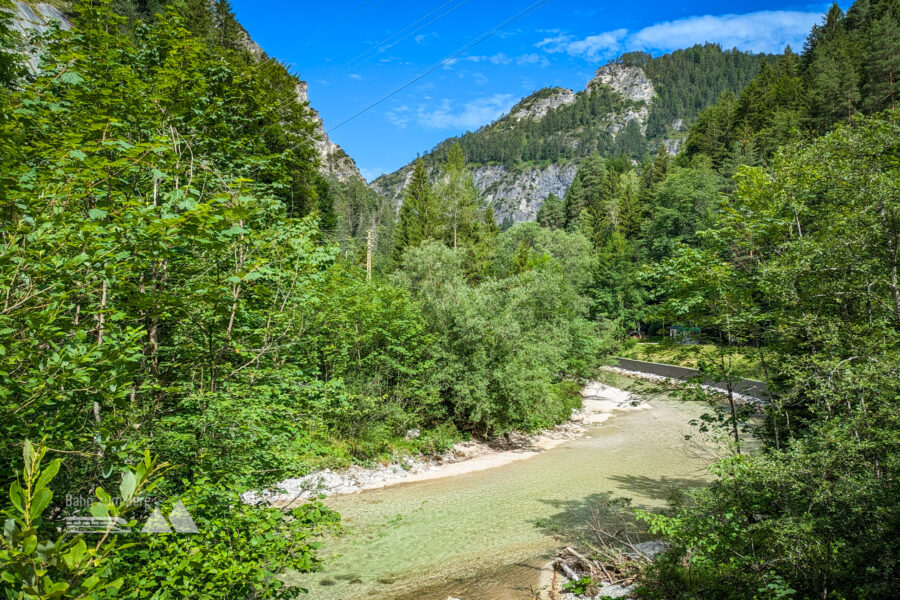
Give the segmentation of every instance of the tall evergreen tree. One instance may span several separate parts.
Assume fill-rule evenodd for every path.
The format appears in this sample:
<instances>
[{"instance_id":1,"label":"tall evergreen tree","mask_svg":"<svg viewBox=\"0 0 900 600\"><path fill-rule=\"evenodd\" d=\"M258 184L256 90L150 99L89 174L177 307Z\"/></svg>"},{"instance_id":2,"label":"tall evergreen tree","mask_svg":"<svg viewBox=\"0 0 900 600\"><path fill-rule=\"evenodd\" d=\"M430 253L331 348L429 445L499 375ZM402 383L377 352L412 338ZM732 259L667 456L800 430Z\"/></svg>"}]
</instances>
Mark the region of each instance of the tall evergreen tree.
<instances>
[{"instance_id":1,"label":"tall evergreen tree","mask_svg":"<svg viewBox=\"0 0 900 600\"><path fill-rule=\"evenodd\" d=\"M436 239L440 237L439 224L439 216L434 192L429 182L424 161L420 157L415 164L412 176L405 190L403 203L400 209L394 244L394 259L398 262L406 248L419 246L422 242L428 239Z\"/></svg>"},{"instance_id":2,"label":"tall evergreen tree","mask_svg":"<svg viewBox=\"0 0 900 600\"><path fill-rule=\"evenodd\" d=\"M897 96L900 91L900 24L891 16L885 16L874 23L867 43L864 48L864 74L865 78L863 107L868 112L874 112L888 108L894 109L897 105Z\"/></svg>"},{"instance_id":3,"label":"tall evergreen tree","mask_svg":"<svg viewBox=\"0 0 900 600\"><path fill-rule=\"evenodd\" d=\"M561 229L565 227L565 206L562 199L554 194L550 194L542 203L537 213L536 220L541 226L556 229Z\"/></svg>"},{"instance_id":4,"label":"tall evergreen tree","mask_svg":"<svg viewBox=\"0 0 900 600\"><path fill-rule=\"evenodd\" d=\"M440 204L439 208L444 226L445 240L451 247L457 248L460 242L464 242L469 238L478 215L478 207L477 203L478 193L472 176L467 169L461 147L458 143L454 143L449 149L446 160L442 168L440 178L435 189L435 194Z\"/></svg>"}]
</instances>

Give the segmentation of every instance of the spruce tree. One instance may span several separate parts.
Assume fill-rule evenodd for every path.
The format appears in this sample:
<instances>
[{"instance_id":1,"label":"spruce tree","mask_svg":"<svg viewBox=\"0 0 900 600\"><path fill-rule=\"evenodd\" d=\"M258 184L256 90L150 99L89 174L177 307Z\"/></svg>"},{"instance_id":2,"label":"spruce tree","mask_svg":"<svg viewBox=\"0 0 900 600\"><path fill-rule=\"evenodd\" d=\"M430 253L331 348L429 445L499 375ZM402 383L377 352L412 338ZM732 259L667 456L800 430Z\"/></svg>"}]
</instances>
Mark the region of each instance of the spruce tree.
<instances>
[{"instance_id":1,"label":"spruce tree","mask_svg":"<svg viewBox=\"0 0 900 600\"><path fill-rule=\"evenodd\" d=\"M394 260L398 262L407 248L419 246L425 240L439 238L439 216L433 190L429 183L424 161L420 157L415 163L411 179L406 187L401 208L400 208L394 246Z\"/></svg>"},{"instance_id":2,"label":"spruce tree","mask_svg":"<svg viewBox=\"0 0 900 600\"><path fill-rule=\"evenodd\" d=\"M546 227L554 229L561 229L565 227L565 207L563 201L559 197L554 194L550 194L542 203L537 213L536 220L542 227Z\"/></svg>"},{"instance_id":3,"label":"spruce tree","mask_svg":"<svg viewBox=\"0 0 900 600\"><path fill-rule=\"evenodd\" d=\"M441 177L435 189L435 194L440 204L440 209L443 225L445 241L454 248L469 238L478 212L477 200L478 194L472 175L467 170L464 157L459 143L453 143L449 149L445 163L442 168Z\"/></svg>"},{"instance_id":4,"label":"spruce tree","mask_svg":"<svg viewBox=\"0 0 900 600\"><path fill-rule=\"evenodd\" d=\"M869 43L865 45L863 60L864 76L865 80L863 108L868 112L876 112L887 108L896 109L898 91L900 91L900 26L896 20L890 16L885 16L874 23L869 36Z\"/></svg>"}]
</instances>

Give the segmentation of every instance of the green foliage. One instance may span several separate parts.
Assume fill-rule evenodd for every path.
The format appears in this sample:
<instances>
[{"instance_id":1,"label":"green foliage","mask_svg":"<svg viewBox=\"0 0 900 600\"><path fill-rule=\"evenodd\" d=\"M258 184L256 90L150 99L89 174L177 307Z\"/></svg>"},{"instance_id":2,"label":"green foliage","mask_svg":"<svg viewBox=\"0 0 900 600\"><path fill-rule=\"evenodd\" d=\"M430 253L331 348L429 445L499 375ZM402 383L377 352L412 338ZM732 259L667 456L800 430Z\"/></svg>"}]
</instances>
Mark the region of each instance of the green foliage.
<instances>
[{"instance_id":1,"label":"green foliage","mask_svg":"<svg viewBox=\"0 0 900 600\"><path fill-rule=\"evenodd\" d=\"M836 123L847 122L857 113L873 114L895 106L897 88L898 52L900 48L900 9L890 0L866 0L855 3L846 13L835 3L811 32L800 58L788 49L772 67L763 66L755 79L741 92L736 102L732 95L724 95L717 105L701 114L688 136L684 152L689 159L700 154L710 157L717 168L731 174L739 163L755 165L770 158L782 144L826 132Z\"/></svg>"},{"instance_id":2,"label":"green foliage","mask_svg":"<svg viewBox=\"0 0 900 600\"><path fill-rule=\"evenodd\" d=\"M590 246L580 235L545 229L533 224L525 224L512 228L500 236L492 270L494 276L479 283L468 283L464 265L466 254L433 242L404 254L403 268L395 276L412 290L422 306L431 333L436 337L433 374L439 393L449 411L449 415L461 429L484 434L504 433L516 429L535 429L565 420L579 399L565 382L565 377L585 373L599 358L601 333L586 317L586 303L579 293L590 279Z\"/></svg>"},{"instance_id":3,"label":"green foliage","mask_svg":"<svg viewBox=\"0 0 900 600\"><path fill-rule=\"evenodd\" d=\"M403 202L399 212L394 244L394 258L397 262L407 248L416 247L427 240L439 238L440 218L439 211L432 187L428 180L425 164L422 159L418 159L415 163L411 179L405 188Z\"/></svg>"},{"instance_id":4,"label":"green foliage","mask_svg":"<svg viewBox=\"0 0 900 600\"><path fill-rule=\"evenodd\" d=\"M478 196L472 175L467 171L461 147L455 143L449 150L446 162L442 169L440 177L434 190L442 212L442 217L445 241L454 248L473 241L479 215Z\"/></svg>"},{"instance_id":5,"label":"green foliage","mask_svg":"<svg viewBox=\"0 0 900 600\"><path fill-rule=\"evenodd\" d=\"M580 579L568 582L562 586L562 591L572 594L584 594L593 587L594 583L590 577L582 577Z\"/></svg>"},{"instance_id":6,"label":"green foliage","mask_svg":"<svg viewBox=\"0 0 900 600\"><path fill-rule=\"evenodd\" d=\"M0 540L0 589L7 598L18 600L60 600L69 598L106 597L123 588L124 578L115 576L112 565L118 556L130 546L118 544L118 536L112 533L120 526L133 527L136 521L127 522L124 517L135 508L139 493L151 491L159 481L160 473L168 466L153 459L147 451L143 459L134 466L124 468L117 502L100 486L95 491L98 501L91 506L90 513L101 522L106 521L107 527L97 542L88 543L84 536L63 531L53 539L48 538L52 530L44 514L51 505L53 495L50 486L60 469L62 461L56 458L45 467L40 467L48 449L42 442L36 449L27 438L23 444L23 470L14 474L16 480L11 484L9 494L12 506L2 512L6 518Z\"/></svg>"},{"instance_id":7,"label":"green foliage","mask_svg":"<svg viewBox=\"0 0 900 600\"><path fill-rule=\"evenodd\" d=\"M725 201L694 248L683 246L659 266L660 309L722 335L721 347L750 340L757 345L774 397L765 407L764 449L754 456L730 458L716 466L717 480L674 516L644 515L655 532L671 539L676 546L648 572L647 587L660 597L670 597L682 590L697 598L800 597L892 598L898 594L897 530L900 525L897 399L897 355L900 314L895 273L897 221L893 204L898 179L897 116L890 112L879 119L858 119L809 144L789 146L775 155L771 170L743 167L736 176L737 188Z\"/></svg>"},{"instance_id":8,"label":"green foliage","mask_svg":"<svg viewBox=\"0 0 900 600\"><path fill-rule=\"evenodd\" d=\"M333 529L339 525L338 516L315 501L287 511L274 508L260 508L243 505L235 493L200 482L196 483L181 499L197 526L199 533L187 535L172 534L142 534L140 542L118 555L116 569L125 575L119 597L134 600L145 598L163 599L188 597L200 600L226 600L236 598L294 598L300 590L286 585L277 577L287 570L310 571L318 566L313 552L319 545L313 538L324 531ZM169 505L164 505L162 513L168 514Z\"/></svg>"}]
</instances>

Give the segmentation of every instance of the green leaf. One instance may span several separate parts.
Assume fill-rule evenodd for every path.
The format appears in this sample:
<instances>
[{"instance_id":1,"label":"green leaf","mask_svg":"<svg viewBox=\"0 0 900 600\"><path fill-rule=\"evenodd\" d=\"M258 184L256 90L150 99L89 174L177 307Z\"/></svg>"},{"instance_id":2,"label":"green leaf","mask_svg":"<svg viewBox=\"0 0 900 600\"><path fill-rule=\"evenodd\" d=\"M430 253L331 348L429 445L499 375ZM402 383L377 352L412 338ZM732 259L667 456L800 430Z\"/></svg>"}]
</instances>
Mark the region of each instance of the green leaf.
<instances>
[{"instance_id":1,"label":"green leaf","mask_svg":"<svg viewBox=\"0 0 900 600\"><path fill-rule=\"evenodd\" d=\"M125 470L122 479L120 486L120 490L121 498L126 501L132 499L136 488L136 481L134 473L129 470Z\"/></svg>"},{"instance_id":2,"label":"green leaf","mask_svg":"<svg viewBox=\"0 0 900 600\"><path fill-rule=\"evenodd\" d=\"M29 511L32 519L37 519L49 505L52 499L52 493L49 489L43 488L35 492Z\"/></svg>"},{"instance_id":3,"label":"green leaf","mask_svg":"<svg viewBox=\"0 0 900 600\"><path fill-rule=\"evenodd\" d=\"M106 217L108 212L101 209L93 208L88 211L89 218L93 220L97 220L102 219Z\"/></svg>"},{"instance_id":4,"label":"green leaf","mask_svg":"<svg viewBox=\"0 0 900 600\"><path fill-rule=\"evenodd\" d=\"M105 518L109 516L109 512L107 506L101 503L94 503L90 508L91 515L97 518Z\"/></svg>"},{"instance_id":5,"label":"green leaf","mask_svg":"<svg viewBox=\"0 0 900 600\"><path fill-rule=\"evenodd\" d=\"M31 479L33 471L34 453L33 447L30 440L25 439L23 446L23 451L24 471L27 478Z\"/></svg>"},{"instance_id":6,"label":"green leaf","mask_svg":"<svg viewBox=\"0 0 900 600\"><path fill-rule=\"evenodd\" d=\"M53 459L50 463L42 472L35 486L36 491L45 487L49 484L59 471L61 464L61 459Z\"/></svg>"},{"instance_id":7,"label":"green leaf","mask_svg":"<svg viewBox=\"0 0 900 600\"><path fill-rule=\"evenodd\" d=\"M85 153L79 150L72 150L69 152L69 156L76 159L80 161L83 161L87 156Z\"/></svg>"},{"instance_id":8,"label":"green leaf","mask_svg":"<svg viewBox=\"0 0 900 600\"><path fill-rule=\"evenodd\" d=\"M36 549L37 545L37 539L36 535L32 535L23 540L23 554L29 555Z\"/></svg>"},{"instance_id":9,"label":"green leaf","mask_svg":"<svg viewBox=\"0 0 900 600\"><path fill-rule=\"evenodd\" d=\"M84 78L74 71L67 71L58 78L62 82L71 85L77 85L83 82Z\"/></svg>"}]
</instances>

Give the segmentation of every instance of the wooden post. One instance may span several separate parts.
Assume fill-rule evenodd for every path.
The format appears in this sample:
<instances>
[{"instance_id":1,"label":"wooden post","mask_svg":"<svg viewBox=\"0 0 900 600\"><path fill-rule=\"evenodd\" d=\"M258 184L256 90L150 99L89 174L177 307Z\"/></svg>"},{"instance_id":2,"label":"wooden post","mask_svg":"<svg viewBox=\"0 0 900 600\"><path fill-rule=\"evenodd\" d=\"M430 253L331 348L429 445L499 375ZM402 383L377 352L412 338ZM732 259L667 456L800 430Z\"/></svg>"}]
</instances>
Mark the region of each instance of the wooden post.
<instances>
[{"instance_id":1,"label":"wooden post","mask_svg":"<svg viewBox=\"0 0 900 600\"><path fill-rule=\"evenodd\" d=\"M370 227L367 231L367 240L366 242L367 246L366 263L367 281L371 281L372 275L372 262L374 235L374 229Z\"/></svg>"}]
</instances>

